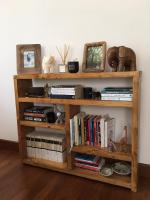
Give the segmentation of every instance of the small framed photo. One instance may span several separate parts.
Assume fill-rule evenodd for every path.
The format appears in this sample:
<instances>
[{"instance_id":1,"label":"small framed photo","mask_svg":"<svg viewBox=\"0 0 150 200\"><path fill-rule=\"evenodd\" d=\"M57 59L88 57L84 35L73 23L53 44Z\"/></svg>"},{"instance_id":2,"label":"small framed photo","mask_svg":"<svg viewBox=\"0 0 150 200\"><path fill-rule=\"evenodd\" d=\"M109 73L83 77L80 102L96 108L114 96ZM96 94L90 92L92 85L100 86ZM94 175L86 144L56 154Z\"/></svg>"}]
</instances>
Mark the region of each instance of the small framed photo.
<instances>
[{"instance_id":1,"label":"small framed photo","mask_svg":"<svg viewBox=\"0 0 150 200\"><path fill-rule=\"evenodd\" d=\"M39 44L27 44L23 45L18 45L16 46L17 54L17 73L20 74L34 74L41 73L42 70L41 65L41 45Z\"/></svg>"},{"instance_id":2,"label":"small framed photo","mask_svg":"<svg viewBox=\"0 0 150 200\"><path fill-rule=\"evenodd\" d=\"M106 42L102 41L103 42L89 43L85 44L84 49L83 62L82 67L82 71L85 72L101 72L105 70L105 66L106 52Z\"/></svg>"}]
</instances>

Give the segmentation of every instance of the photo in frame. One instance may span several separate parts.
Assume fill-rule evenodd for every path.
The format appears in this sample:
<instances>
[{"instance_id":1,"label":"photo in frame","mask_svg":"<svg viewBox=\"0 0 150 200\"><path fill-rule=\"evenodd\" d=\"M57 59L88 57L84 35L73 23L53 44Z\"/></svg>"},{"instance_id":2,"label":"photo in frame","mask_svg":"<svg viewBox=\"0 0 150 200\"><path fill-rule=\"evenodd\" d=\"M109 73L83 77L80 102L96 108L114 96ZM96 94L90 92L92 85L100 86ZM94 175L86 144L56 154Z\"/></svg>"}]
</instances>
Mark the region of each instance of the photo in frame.
<instances>
[{"instance_id":1,"label":"photo in frame","mask_svg":"<svg viewBox=\"0 0 150 200\"><path fill-rule=\"evenodd\" d=\"M85 44L84 49L83 59L82 70L84 72L103 72L105 69L106 50L106 42L102 41L102 42L89 43Z\"/></svg>"},{"instance_id":2,"label":"photo in frame","mask_svg":"<svg viewBox=\"0 0 150 200\"><path fill-rule=\"evenodd\" d=\"M41 45L39 44L21 44L16 46L17 56L17 73L20 74L35 74L40 73L42 72L41 61Z\"/></svg>"}]
</instances>

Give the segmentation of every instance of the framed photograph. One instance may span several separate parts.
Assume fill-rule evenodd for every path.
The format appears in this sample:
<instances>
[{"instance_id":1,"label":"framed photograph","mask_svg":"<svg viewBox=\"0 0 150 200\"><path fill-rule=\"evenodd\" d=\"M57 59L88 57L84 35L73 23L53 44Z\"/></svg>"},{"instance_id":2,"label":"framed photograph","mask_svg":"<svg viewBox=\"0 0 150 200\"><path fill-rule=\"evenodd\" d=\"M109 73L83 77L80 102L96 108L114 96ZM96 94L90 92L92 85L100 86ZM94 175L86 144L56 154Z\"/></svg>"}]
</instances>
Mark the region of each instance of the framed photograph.
<instances>
[{"instance_id":1,"label":"framed photograph","mask_svg":"<svg viewBox=\"0 0 150 200\"><path fill-rule=\"evenodd\" d=\"M16 46L17 54L17 73L20 74L34 74L41 73L42 69L41 64L41 45L39 44L27 44L23 45L18 45Z\"/></svg>"},{"instance_id":2,"label":"framed photograph","mask_svg":"<svg viewBox=\"0 0 150 200\"><path fill-rule=\"evenodd\" d=\"M105 66L106 50L106 42L102 41L103 42L89 43L85 44L84 49L83 62L82 67L82 71L85 72L101 72L105 70Z\"/></svg>"}]
</instances>

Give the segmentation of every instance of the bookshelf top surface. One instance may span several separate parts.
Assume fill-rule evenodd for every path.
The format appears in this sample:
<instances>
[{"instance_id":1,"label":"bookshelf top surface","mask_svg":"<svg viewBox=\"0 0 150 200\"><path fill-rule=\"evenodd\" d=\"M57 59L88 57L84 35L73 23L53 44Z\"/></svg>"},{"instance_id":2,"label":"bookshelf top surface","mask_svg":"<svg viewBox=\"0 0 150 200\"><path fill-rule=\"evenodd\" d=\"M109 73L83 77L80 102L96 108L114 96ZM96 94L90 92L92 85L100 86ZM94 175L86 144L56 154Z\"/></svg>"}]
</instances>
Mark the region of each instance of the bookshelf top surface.
<instances>
[{"instance_id":1,"label":"bookshelf top surface","mask_svg":"<svg viewBox=\"0 0 150 200\"><path fill-rule=\"evenodd\" d=\"M86 79L103 78L131 78L135 76L138 76L142 73L139 71L130 71L126 72L103 72L85 73L56 73L38 74L22 74L16 75L15 74L14 79Z\"/></svg>"}]
</instances>

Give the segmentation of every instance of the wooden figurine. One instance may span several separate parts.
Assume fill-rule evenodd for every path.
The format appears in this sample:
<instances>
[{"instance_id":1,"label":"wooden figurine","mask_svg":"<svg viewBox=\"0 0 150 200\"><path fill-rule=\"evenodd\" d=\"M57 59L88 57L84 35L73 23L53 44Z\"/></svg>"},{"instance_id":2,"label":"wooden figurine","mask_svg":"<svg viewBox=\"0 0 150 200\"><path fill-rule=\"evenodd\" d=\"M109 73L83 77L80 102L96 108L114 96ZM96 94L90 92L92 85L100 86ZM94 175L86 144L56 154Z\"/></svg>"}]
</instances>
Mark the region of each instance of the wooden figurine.
<instances>
[{"instance_id":1,"label":"wooden figurine","mask_svg":"<svg viewBox=\"0 0 150 200\"><path fill-rule=\"evenodd\" d=\"M130 48L124 46L116 47L115 46L110 48L109 48L107 52L107 58L109 66L111 67L113 71L135 71L136 69L136 56L133 50Z\"/></svg>"}]
</instances>

